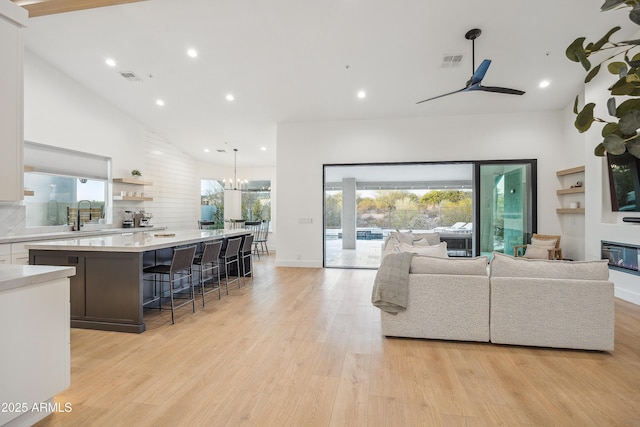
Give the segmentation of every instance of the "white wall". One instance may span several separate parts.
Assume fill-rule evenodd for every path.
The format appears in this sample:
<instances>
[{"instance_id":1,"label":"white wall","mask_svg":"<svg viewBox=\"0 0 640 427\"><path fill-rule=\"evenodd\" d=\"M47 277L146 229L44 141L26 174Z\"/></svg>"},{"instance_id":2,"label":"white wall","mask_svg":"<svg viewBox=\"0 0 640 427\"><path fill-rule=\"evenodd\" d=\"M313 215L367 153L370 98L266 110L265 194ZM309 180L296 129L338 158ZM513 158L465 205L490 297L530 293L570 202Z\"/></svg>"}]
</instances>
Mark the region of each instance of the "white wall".
<instances>
[{"instance_id":1,"label":"white wall","mask_svg":"<svg viewBox=\"0 0 640 427\"><path fill-rule=\"evenodd\" d=\"M144 127L127 115L26 50L24 67L25 77L25 111L24 116L25 140L111 157L114 176L129 176L130 171L135 168L141 169L140 160L144 158Z\"/></svg>"},{"instance_id":2,"label":"white wall","mask_svg":"<svg viewBox=\"0 0 640 427\"><path fill-rule=\"evenodd\" d=\"M545 234L561 234L561 223L554 209L560 205L555 191L559 186L555 171L577 165L569 161L568 152L563 140L564 116L563 111L553 112L499 115L446 116L373 120L298 123L279 124L278 129L277 179L278 183L277 205L278 209L277 225L279 236L277 266L322 267L323 234L322 225L323 184L322 180L323 164L429 161L519 159L538 159L538 231ZM312 224L299 224L299 218L312 218Z\"/></svg>"},{"instance_id":3,"label":"white wall","mask_svg":"<svg viewBox=\"0 0 640 427\"><path fill-rule=\"evenodd\" d=\"M582 135L584 143L584 155L586 162L585 196L586 216L585 238L586 244L585 249L587 258L601 258L601 240L618 242L638 245L640 241L640 225L627 224L622 222L622 217L627 216L640 217L639 213L615 213L611 211L607 166L606 159L594 156L593 151L597 144L601 142L601 125L595 123L590 130ZM595 115L606 119L609 117L606 108L606 101L610 97L607 87L613 83L613 77L606 72L600 74L596 79L588 84L585 89L585 102L596 102ZM610 270L610 278L615 284L615 292L616 296L640 305L640 276Z\"/></svg>"}]
</instances>

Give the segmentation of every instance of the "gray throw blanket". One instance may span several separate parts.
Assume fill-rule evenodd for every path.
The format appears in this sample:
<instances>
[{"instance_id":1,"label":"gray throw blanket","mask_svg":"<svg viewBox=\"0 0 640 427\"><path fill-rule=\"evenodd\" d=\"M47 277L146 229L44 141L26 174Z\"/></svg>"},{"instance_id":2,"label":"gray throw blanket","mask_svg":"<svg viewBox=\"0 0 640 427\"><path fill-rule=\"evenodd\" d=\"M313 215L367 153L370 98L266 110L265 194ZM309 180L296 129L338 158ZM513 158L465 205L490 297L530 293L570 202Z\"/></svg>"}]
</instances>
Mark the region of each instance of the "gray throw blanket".
<instances>
[{"instance_id":1,"label":"gray throw blanket","mask_svg":"<svg viewBox=\"0 0 640 427\"><path fill-rule=\"evenodd\" d=\"M414 253L408 252L402 252L397 254L393 253L384 257L376 275L372 292L372 301L373 305L384 311L392 314L396 314L406 308L408 300L408 292L409 274L411 263Z\"/></svg>"}]
</instances>

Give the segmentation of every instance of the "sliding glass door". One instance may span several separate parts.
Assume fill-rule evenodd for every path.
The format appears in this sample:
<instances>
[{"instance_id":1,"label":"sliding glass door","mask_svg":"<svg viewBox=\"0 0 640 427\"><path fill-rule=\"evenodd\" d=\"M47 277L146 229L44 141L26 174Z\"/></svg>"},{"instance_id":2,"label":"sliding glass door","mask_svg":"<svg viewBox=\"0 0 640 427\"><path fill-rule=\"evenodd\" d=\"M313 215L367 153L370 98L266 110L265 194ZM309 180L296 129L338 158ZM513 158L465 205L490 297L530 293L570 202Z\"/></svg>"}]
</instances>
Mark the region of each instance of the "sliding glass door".
<instances>
[{"instance_id":1,"label":"sliding glass door","mask_svg":"<svg viewBox=\"0 0 640 427\"><path fill-rule=\"evenodd\" d=\"M513 245L524 244L529 241L531 234L537 229L536 210L537 191L536 180L536 160L520 160L518 161L481 162L476 163L476 222L479 226L476 231L476 242L479 242L479 254L490 256L493 251L513 255Z\"/></svg>"}]
</instances>

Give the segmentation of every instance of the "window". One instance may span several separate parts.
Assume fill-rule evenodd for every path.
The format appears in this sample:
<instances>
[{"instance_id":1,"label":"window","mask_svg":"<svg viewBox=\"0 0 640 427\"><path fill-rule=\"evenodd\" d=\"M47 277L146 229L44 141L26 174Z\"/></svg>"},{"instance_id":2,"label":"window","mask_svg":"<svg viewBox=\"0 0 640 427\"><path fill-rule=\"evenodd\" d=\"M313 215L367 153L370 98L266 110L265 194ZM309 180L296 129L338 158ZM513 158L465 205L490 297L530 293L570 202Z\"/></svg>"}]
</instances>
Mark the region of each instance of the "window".
<instances>
[{"instance_id":1,"label":"window","mask_svg":"<svg viewBox=\"0 0 640 427\"><path fill-rule=\"evenodd\" d=\"M248 181L242 191L242 200L241 204L242 214L242 218L248 221L270 221L271 217L271 180L255 180L253 181Z\"/></svg>"},{"instance_id":2,"label":"window","mask_svg":"<svg viewBox=\"0 0 640 427\"><path fill-rule=\"evenodd\" d=\"M218 180L204 179L201 182L201 209L200 220L203 221L213 222L216 224L212 228L224 229L224 187L222 181Z\"/></svg>"},{"instance_id":3,"label":"window","mask_svg":"<svg viewBox=\"0 0 640 427\"><path fill-rule=\"evenodd\" d=\"M25 196L26 218L26 227L52 226L106 222L110 218L108 196L110 170L110 158L28 142L25 142L24 155L26 171L24 175L25 188L29 190L31 195Z\"/></svg>"}]
</instances>

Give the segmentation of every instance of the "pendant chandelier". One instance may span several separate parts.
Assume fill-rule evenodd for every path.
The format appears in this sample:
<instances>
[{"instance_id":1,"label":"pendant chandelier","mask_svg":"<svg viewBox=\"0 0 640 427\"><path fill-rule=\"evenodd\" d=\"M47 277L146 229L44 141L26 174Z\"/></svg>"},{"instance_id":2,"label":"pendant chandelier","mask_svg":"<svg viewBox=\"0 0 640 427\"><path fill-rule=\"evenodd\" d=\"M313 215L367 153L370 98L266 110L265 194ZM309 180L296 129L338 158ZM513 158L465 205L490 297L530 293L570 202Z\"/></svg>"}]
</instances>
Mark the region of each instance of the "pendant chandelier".
<instances>
[{"instance_id":1,"label":"pendant chandelier","mask_svg":"<svg viewBox=\"0 0 640 427\"><path fill-rule=\"evenodd\" d=\"M225 190L242 191L242 186L246 186L248 184L248 180L242 180L237 178L237 155L238 149L234 147L234 178L230 178L229 180L223 179L223 185Z\"/></svg>"}]
</instances>

